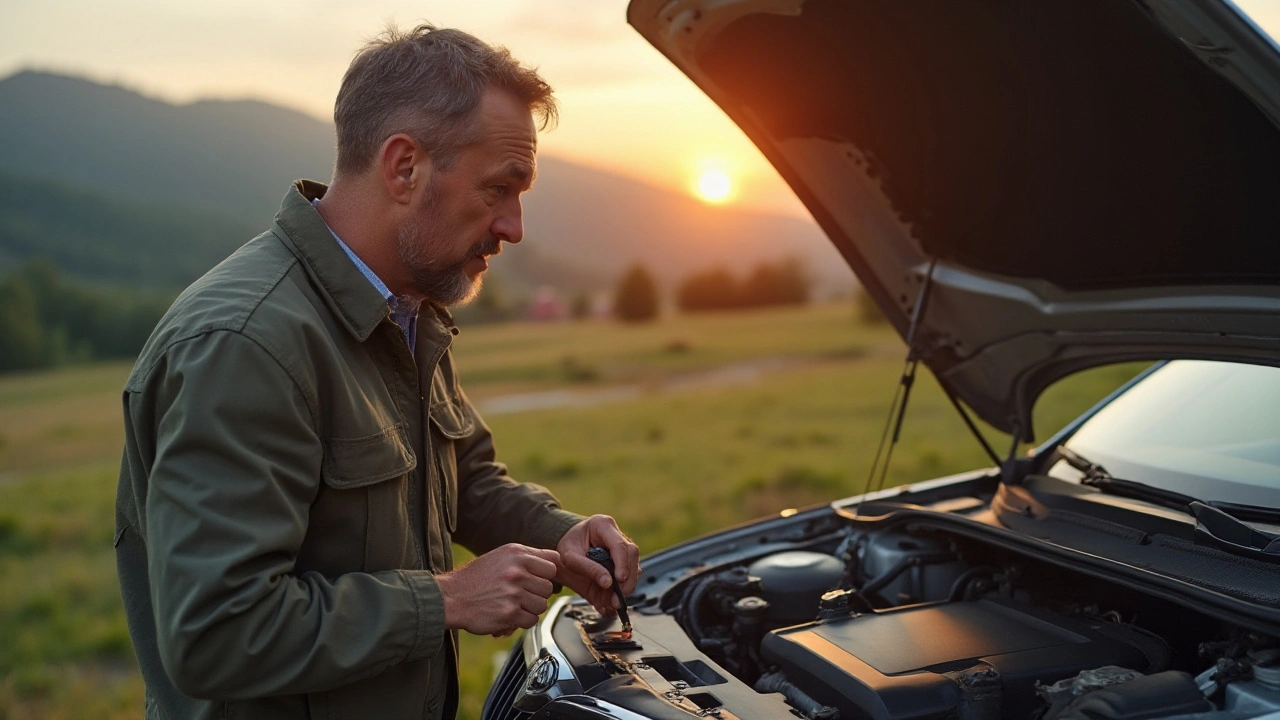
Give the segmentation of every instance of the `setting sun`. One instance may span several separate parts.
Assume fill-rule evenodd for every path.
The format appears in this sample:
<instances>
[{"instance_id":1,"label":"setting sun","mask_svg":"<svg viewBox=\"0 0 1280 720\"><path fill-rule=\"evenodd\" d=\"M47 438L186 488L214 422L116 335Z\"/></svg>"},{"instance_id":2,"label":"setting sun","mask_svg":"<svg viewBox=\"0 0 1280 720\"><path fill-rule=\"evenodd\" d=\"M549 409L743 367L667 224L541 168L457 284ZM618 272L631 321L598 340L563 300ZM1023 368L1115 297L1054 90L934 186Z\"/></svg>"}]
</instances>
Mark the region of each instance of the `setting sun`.
<instances>
[{"instance_id":1,"label":"setting sun","mask_svg":"<svg viewBox=\"0 0 1280 720\"><path fill-rule=\"evenodd\" d=\"M710 170L701 174L697 183L697 193L700 198L709 203L719 203L727 200L732 189L731 181L727 174L719 170Z\"/></svg>"}]
</instances>

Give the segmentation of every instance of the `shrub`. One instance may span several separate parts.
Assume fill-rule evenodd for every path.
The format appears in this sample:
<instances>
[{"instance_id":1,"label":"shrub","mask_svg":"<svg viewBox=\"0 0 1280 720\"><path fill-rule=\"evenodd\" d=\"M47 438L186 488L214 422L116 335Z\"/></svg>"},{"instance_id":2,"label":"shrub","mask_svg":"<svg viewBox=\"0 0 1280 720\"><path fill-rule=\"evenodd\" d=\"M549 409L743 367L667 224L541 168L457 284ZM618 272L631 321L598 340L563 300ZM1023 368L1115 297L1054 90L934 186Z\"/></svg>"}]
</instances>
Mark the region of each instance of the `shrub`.
<instances>
[{"instance_id":1,"label":"shrub","mask_svg":"<svg viewBox=\"0 0 1280 720\"><path fill-rule=\"evenodd\" d=\"M592 313L592 299L590 295L584 291L580 291L573 296L570 305L570 317L576 320L585 319L590 317Z\"/></svg>"},{"instance_id":2,"label":"shrub","mask_svg":"<svg viewBox=\"0 0 1280 720\"><path fill-rule=\"evenodd\" d=\"M800 262L794 259L788 259L775 264L765 263L758 264L744 284L742 290L742 301L744 305L753 307L766 306L805 304L809 298L809 280Z\"/></svg>"},{"instance_id":3,"label":"shrub","mask_svg":"<svg viewBox=\"0 0 1280 720\"><path fill-rule=\"evenodd\" d=\"M643 322L655 319L659 312L658 293L656 283L651 274L642 266L638 264L633 266L625 273L618 286L614 302L614 316L625 322Z\"/></svg>"},{"instance_id":4,"label":"shrub","mask_svg":"<svg viewBox=\"0 0 1280 720\"><path fill-rule=\"evenodd\" d=\"M742 301L741 289L737 280L725 268L716 268L711 270L694 274L681 283L677 295L677 305L683 312L692 312L725 309L739 307Z\"/></svg>"},{"instance_id":5,"label":"shrub","mask_svg":"<svg viewBox=\"0 0 1280 720\"><path fill-rule=\"evenodd\" d=\"M57 269L46 261L34 260L12 271L0 281L0 372L53 366L70 362L112 358L133 358L142 347L152 329L168 307L171 298L166 294L118 287L90 286L75 280L64 280Z\"/></svg>"},{"instance_id":6,"label":"shrub","mask_svg":"<svg viewBox=\"0 0 1280 720\"><path fill-rule=\"evenodd\" d=\"M680 285L676 301L682 311L691 312L740 308L803 304L808 301L810 281L800 262L795 259L787 259L775 263L763 262L755 266L745 281L740 282L725 268L717 268L695 274L689 277Z\"/></svg>"}]
</instances>

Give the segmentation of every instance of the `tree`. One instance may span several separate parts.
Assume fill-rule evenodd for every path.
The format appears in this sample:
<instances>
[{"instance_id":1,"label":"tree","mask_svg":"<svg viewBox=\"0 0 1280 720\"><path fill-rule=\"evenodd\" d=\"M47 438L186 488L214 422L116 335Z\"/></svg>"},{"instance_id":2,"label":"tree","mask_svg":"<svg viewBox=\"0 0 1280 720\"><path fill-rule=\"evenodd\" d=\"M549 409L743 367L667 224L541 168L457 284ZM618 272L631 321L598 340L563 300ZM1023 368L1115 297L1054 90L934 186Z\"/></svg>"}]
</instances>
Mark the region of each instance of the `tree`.
<instances>
[{"instance_id":1,"label":"tree","mask_svg":"<svg viewBox=\"0 0 1280 720\"><path fill-rule=\"evenodd\" d=\"M56 267L44 260L33 260L15 270L0 282L0 372L41 367L106 358L134 357L170 303L170 298L162 293L118 287L86 286L77 281L65 281Z\"/></svg>"},{"instance_id":2,"label":"tree","mask_svg":"<svg viewBox=\"0 0 1280 720\"><path fill-rule=\"evenodd\" d=\"M809 280L800 262L793 258L775 263L762 263L756 266L744 284L742 290L743 305L755 307L781 305L803 304L808 301L809 289Z\"/></svg>"},{"instance_id":3,"label":"tree","mask_svg":"<svg viewBox=\"0 0 1280 720\"><path fill-rule=\"evenodd\" d=\"M45 363L45 342L38 315L38 309L33 292L28 284L19 277L11 277L0 284L0 371L10 371L36 368Z\"/></svg>"},{"instance_id":4,"label":"tree","mask_svg":"<svg viewBox=\"0 0 1280 720\"><path fill-rule=\"evenodd\" d=\"M694 274L681 283L677 293L677 305L683 312L691 312L728 309L740 306L742 293L738 281L724 268L715 268L711 270Z\"/></svg>"},{"instance_id":5,"label":"tree","mask_svg":"<svg viewBox=\"0 0 1280 720\"><path fill-rule=\"evenodd\" d=\"M643 322L652 320L658 316L659 308L657 285L651 274L641 264L635 264L623 276L616 291L614 303L614 313L617 318L625 322Z\"/></svg>"},{"instance_id":6,"label":"tree","mask_svg":"<svg viewBox=\"0 0 1280 720\"><path fill-rule=\"evenodd\" d=\"M591 317L593 305L591 296L585 291L579 291L573 297L570 304L570 317L576 320L585 319Z\"/></svg>"}]
</instances>

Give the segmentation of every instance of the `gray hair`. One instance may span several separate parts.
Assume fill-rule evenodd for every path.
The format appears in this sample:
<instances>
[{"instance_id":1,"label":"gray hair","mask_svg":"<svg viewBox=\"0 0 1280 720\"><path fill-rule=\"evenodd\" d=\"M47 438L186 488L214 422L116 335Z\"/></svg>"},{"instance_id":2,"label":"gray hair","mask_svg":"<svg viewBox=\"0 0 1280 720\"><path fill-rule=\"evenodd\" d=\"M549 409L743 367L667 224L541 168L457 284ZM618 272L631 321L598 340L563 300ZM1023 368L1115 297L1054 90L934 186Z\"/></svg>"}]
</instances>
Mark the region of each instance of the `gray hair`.
<instances>
[{"instance_id":1,"label":"gray hair","mask_svg":"<svg viewBox=\"0 0 1280 720\"><path fill-rule=\"evenodd\" d=\"M487 87L507 91L526 104L545 130L557 120L558 110L551 86L533 69L518 62L505 47L492 46L467 33L424 23L405 33L392 25L358 52L344 76L335 104L334 119L337 131L337 175L362 172L371 166L382 143L393 134L406 133L419 142L432 156L438 166L447 170L458 149L475 140L474 123L469 122Z\"/></svg>"}]
</instances>

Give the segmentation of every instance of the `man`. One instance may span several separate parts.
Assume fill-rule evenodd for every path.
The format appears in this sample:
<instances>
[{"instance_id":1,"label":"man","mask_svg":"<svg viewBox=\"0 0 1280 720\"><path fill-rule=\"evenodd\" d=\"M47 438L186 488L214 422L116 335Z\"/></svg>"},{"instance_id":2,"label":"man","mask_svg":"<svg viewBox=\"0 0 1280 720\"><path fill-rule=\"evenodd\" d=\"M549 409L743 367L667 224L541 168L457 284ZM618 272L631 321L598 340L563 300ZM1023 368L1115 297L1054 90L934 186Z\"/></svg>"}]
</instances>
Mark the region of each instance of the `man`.
<instances>
[{"instance_id":1,"label":"man","mask_svg":"<svg viewBox=\"0 0 1280 720\"><path fill-rule=\"evenodd\" d=\"M451 718L457 705L453 630L500 636L533 625L558 579L606 613L614 608L608 573L585 556L591 545L610 549L623 591L632 592L638 576L637 550L608 516L579 517L566 511L541 487L515 483L496 460L490 433L462 392L448 348L457 331L444 307L473 297L489 259L522 237L520 196L534 180L537 114L545 126L556 114L550 87L532 70L468 34L424 25L406 34L391 29L360 52L345 75L335 106L339 158L331 187L303 181L289 191L272 226L186 290L155 329L126 384L126 443L117 504L117 564L132 640L147 684L147 718ZM477 552L477 560L452 570L451 541Z\"/></svg>"}]
</instances>

